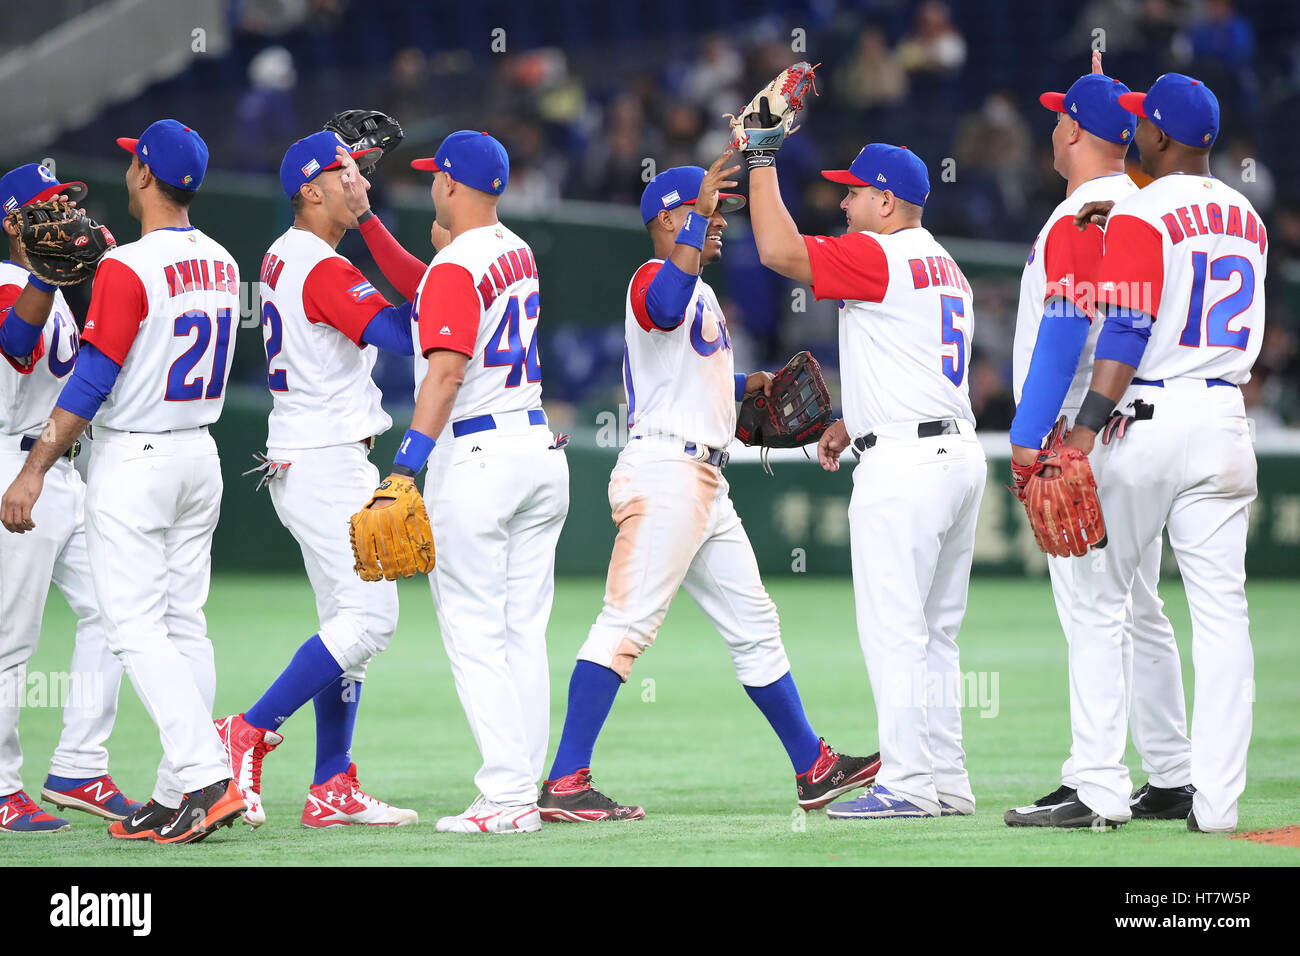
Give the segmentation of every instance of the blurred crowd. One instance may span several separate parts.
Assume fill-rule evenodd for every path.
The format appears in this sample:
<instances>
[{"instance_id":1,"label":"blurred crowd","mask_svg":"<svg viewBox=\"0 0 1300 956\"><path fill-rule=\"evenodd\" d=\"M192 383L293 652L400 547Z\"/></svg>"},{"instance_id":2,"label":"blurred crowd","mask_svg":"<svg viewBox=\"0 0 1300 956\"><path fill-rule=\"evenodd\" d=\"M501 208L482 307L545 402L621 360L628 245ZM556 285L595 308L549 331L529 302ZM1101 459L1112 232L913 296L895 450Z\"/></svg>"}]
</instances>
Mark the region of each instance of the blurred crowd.
<instances>
[{"instance_id":1,"label":"blurred crowd","mask_svg":"<svg viewBox=\"0 0 1300 956\"><path fill-rule=\"evenodd\" d=\"M1300 425L1300 128L1287 117L1300 99L1300 4L1287 0L950 0L838 0L834 3L764 0L746 5L743 20L696 0L613 6L580 0L526 6L496 0L439 14L441 4L370 0L235 0L230 8L236 43L221 62L196 67L170 84L175 95L206 99L207 139L239 141L241 150L213 150L249 173L275 170L287 139L319 127L322 102L384 109L400 119L412 144L434 144L448 131L466 126L492 130L509 148L513 171L503 210L517 216L559 215L578 200L634 205L653 170L688 163L707 166L726 145L725 112L733 112L781 69L800 57L825 62L804 129L782 148L779 166L783 196L804 233L842 232L841 188L820 178L819 169L845 166L868 140L905 144L927 161L933 184L925 224L938 235L985 241L959 258L975 286L978 329L970 369L972 396L982 428L1006 428L1014 411L1008 380L1018 277L1005 267L1009 247L1022 254L1063 194L1064 183L1053 170L1049 133L1055 118L1036 102L1042 90L1062 90L1088 67L1092 47L1104 48L1106 72L1141 90L1169 69L1196 75L1216 91L1222 107L1222 129L1214 156L1215 174L1248 195L1270 229L1269 333L1247 396L1260 428ZM733 217L722 269L738 367L783 361L794 348L819 344L834 354L834 305L800 302L789 284L760 267L742 215ZM396 169L387 174L382 189L428 188ZM580 398L590 375L560 386ZM72 149L91 139L84 129L63 138ZM578 356L575 375L595 361Z\"/></svg>"}]
</instances>

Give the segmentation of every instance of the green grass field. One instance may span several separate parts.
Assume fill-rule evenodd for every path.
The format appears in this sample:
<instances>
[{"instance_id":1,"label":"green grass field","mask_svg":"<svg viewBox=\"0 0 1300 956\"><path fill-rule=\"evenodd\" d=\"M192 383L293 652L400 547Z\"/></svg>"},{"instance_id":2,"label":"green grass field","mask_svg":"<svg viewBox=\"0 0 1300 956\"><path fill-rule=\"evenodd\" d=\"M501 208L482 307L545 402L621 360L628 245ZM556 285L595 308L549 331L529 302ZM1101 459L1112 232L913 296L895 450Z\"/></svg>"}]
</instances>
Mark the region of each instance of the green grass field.
<instances>
[{"instance_id":1,"label":"green grass field","mask_svg":"<svg viewBox=\"0 0 1300 956\"><path fill-rule=\"evenodd\" d=\"M1047 583L975 580L962 640L964 670L998 674L997 714L965 711L966 749L979 809L974 817L883 822L835 821L797 811L789 762L765 722L735 682L724 645L684 594L675 604L655 645L623 688L596 752L594 778L607 793L648 808L644 822L610 825L549 825L533 836L487 837L436 834L432 822L444 813L461 811L473 796L477 753L456 697L427 589L413 582L402 586L402 623L392 647L369 667L354 752L364 786L382 799L419 810L421 824L400 829L309 831L298 825L315 753L310 706L285 725L286 742L266 760L263 784L269 822L255 833L241 824L192 847L121 845L106 837L102 821L72 812L72 833L40 838L0 837L0 863L18 865L221 865L332 864L341 857L359 864L900 865L1296 865L1300 850L1187 833L1182 822L1135 822L1114 832L1010 830L1001 821L1003 809L1031 801L1054 787L1069 742L1064 643L1058 632ZM770 582L783 619L792 666L813 725L839 749L860 754L876 750L874 708L853 624L852 593L846 580L785 579ZM1295 613L1295 583L1261 582L1250 586L1258 690L1248 787L1241 805L1242 830L1300 822L1300 784L1294 758L1300 746L1300 649L1286 620ZM314 605L305 577L221 577L214 581L207 615L218 661L217 714L242 710L251 703L315 626ZM551 625L552 755L562 725L566 687L574 655L599 607L603 582L583 579L560 581ZM160 752L157 733L125 680L110 769L121 787L136 799L148 798ZM22 715L26 787L38 794L62 719L54 708L31 708ZM64 671L70 652L72 617L58 596L51 596L42 646L29 671ZM1190 631L1182 590L1172 581L1162 589L1181 640L1190 696ZM1145 780L1131 751L1135 783Z\"/></svg>"}]
</instances>

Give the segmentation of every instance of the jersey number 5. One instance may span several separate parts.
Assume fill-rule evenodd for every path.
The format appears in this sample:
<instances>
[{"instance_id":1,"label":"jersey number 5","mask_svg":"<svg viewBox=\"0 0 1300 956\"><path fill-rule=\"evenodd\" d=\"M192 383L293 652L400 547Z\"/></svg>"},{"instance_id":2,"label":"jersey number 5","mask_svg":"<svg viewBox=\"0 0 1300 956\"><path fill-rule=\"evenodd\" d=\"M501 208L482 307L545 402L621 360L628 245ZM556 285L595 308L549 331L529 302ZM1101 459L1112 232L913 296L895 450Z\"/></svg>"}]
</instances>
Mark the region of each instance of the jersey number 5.
<instances>
[{"instance_id":1,"label":"jersey number 5","mask_svg":"<svg viewBox=\"0 0 1300 956\"><path fill-rule=\"evenodd\" d=\"M528 344L524 345L521 333L518 296L511 296L504 315L484 353L484 367L506 367L510 369L504 386L511 389L520 385L526 370L528 383L541 382L541 375L536 322L539 314L539 292L532 292L526 299L523 306L526 319L533 324L532 331ZM503 348L503 340L507 343Z\"/></svg>"},{"instance_id":2,"label":"jersey number 5","mask_svg":"<svg viewBox=\"0 0 1300 956\"><path fill-rule=\"evenodd\" d=\"M954 316L959 318L964 317L964 302L960 297L943 295L940 297L942 330L942 341L944 345L955 345L956 349L955 359L947 354L942 357L942 372L956 386L960 387L963 381L966 363L966 353L965 334L954 323Z\"/></svg>"},{"instance_id":3,"label":"jersey number 5","mask_svg":"<svg viewBox=\"0 0 1300 956\"><path fill-rule=\"evenodd\" d=\"M177 317L174 326L174 336L188 338L191 333L197 333L195 341L172 365L168 373L165 401L186 401L221 398L226 376L232 316L232 308L221 308L216 313L217 332L210 373L205 391L203 376L198 376L188 381L194 369L207 353L212 337L213 318L201 310L191 310Z\"/></svg>"}]
</instances>

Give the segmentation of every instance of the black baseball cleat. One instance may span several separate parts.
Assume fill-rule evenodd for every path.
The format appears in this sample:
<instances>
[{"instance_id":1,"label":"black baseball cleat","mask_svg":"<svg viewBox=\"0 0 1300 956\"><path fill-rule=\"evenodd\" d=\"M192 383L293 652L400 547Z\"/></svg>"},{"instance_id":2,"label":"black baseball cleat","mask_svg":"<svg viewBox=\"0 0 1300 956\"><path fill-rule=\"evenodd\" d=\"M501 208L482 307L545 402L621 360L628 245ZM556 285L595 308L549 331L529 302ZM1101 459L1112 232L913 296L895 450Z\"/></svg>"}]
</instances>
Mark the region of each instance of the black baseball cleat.
<instances>
[{"instance_id":1,"label":"black baseball cleat","mask_svg":"<svg viewBox=\"0 0 1300 956\"><path fill-rule=\"evenodd\" d=\"M130 840L151 839L153 831L174 821L178 812L177 808L167 807L151 798L148 802L124 818L109 825L107 829L109 836L117 839Z\"/></svg>"},{"instance_id":2,"label":"black baseball cleat","mask_svg":"<svg viewBox=\"0 0 1300 956\"><path fill-rule=\"evenodd\" d=\"M222 826L231 826L236 819L246 811L247 806L231 778L227 778L185 795L173 821L153 831L151 837L156 843L169 844L179 844L200 841Z\"/></svg>"},{"instance_id":3,"label":"black baseball cleat","mask_svg":"<svg viewBox=\"0 0 1300 956\"><path fill-rule=\"evenodd\" d=\"M1029 805L1010 809L1004 813L1004 822L1009 826L1015 827L1034 826L1051 826L1050 819L1052 811L1077 798L1077 791L1071 787L1063 785L1058 789Z\"/></svg>"},{"instance_id":4,"label":"black baseball cleat","mask_svg":"<svg viewBox=\"0 0 1300 956\"><path fill-rule=\"evenodd\" d=\"M1191 812L1195 787L1191 785L1173 788L1164 788L1156 787L1148 783L1139 788L1131 797L1130 803L1133 819L1186 819Z\"/></svg>"},{"instance_id":5,"label":"black baseball cleat","mask_svg":"<svg viewBox=\"0 0 1300 956\"><path fill-rule=\"evenodd\" d=\"M820 754L813 767L804 773L796 776L797 793L799 806L807 812L822 808L846 792L873 784L881 766L880 754L876 753L868 757L855 757L838 754L822 739L820 743Z\"/></svg>"},{"instance_id":6,"label":"black baseball cleat","mask_svg":"<svg viewBox=\"0 0 1300 956\"><path fill-rule=\"evenodd\" d=\"M640 806L621 805L594 788L589 768L582 768L574 773L558 779L543 781L538 803L541 819L546 822L579 822L630 821L643 819L646 811Z\"/></svg>"}]
</instances>

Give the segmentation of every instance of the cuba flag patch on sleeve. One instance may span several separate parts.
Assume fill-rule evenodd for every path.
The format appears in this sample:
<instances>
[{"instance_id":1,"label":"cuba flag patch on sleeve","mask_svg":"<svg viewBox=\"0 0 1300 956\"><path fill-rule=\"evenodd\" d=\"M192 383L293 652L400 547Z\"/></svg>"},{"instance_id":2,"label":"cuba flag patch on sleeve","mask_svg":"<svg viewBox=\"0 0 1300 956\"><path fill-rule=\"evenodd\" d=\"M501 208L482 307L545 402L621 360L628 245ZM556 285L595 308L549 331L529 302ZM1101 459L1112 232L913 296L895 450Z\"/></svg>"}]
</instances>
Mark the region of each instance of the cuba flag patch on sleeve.
<instances>
[{"instance_id":1,"label":"cuba flag patch on sleeve","mask_svg":"<svg viewBox=\"0 0 1300 956\"><path fill-rule=\"evenodd\" d=\"M378 290L368 281L364 281L351 287L347 290L348 294L353 298L354 302L360 302L371 295L377 294Z\"/></svg>"}]
</instances>

